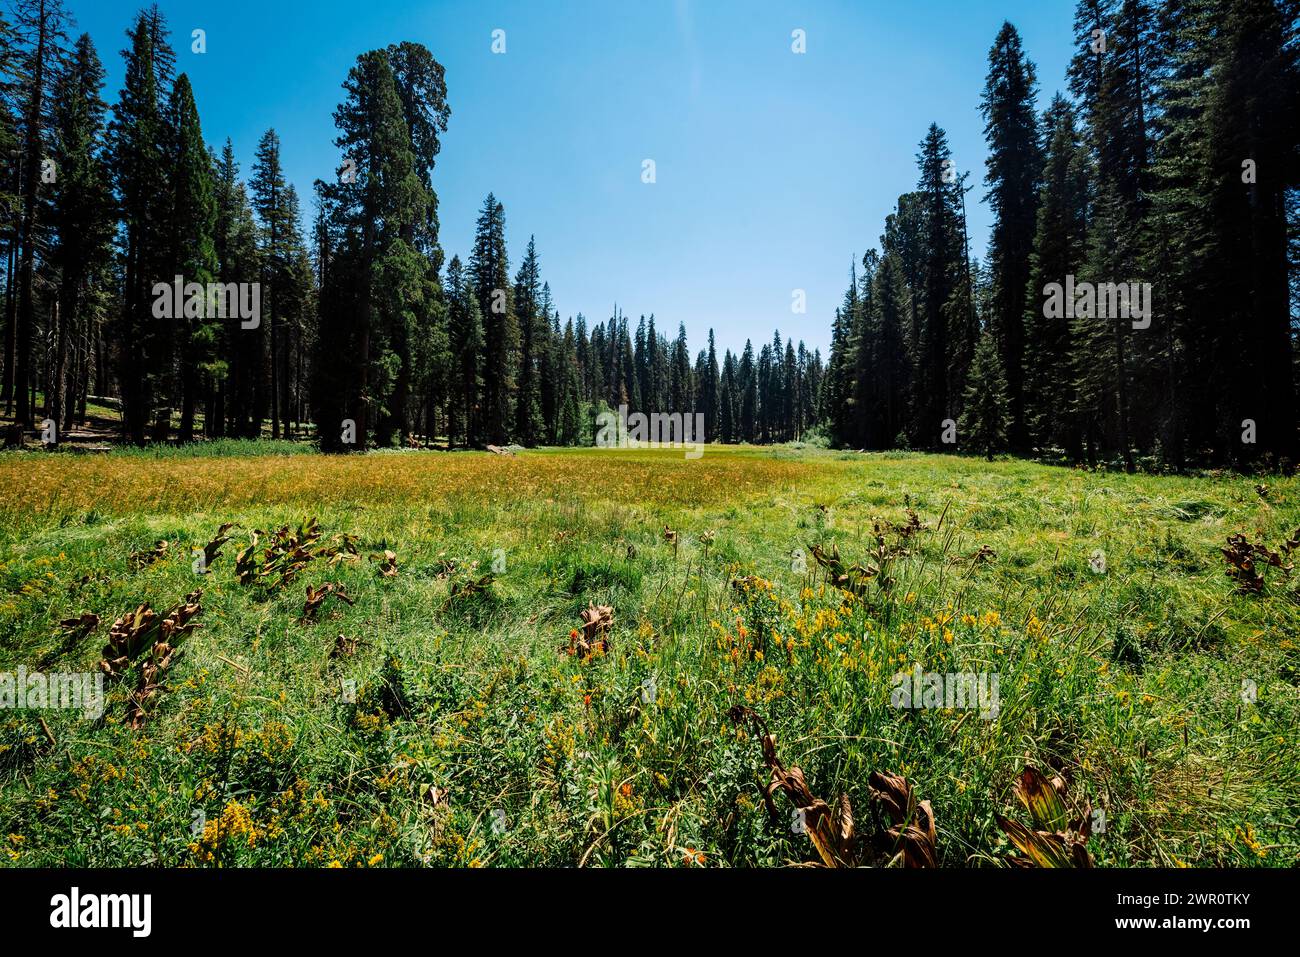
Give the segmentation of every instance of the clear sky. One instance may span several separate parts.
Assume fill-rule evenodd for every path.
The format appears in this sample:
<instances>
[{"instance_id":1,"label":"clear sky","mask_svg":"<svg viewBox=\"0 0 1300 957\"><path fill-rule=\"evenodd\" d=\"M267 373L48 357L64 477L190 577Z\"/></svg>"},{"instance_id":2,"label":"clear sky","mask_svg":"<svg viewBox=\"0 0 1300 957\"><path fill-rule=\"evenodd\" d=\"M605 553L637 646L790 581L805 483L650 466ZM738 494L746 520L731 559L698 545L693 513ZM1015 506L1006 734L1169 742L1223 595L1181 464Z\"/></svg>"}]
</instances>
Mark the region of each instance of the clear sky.
<instances>
[{"instance_id":1,"label":"clear sky","mask_svg":"<svg viewBox=\"0 0 1300 957\"><path fill-rule=\"evenodd\" d=\"M1072 48L1070 0L863 0L804 2L753 0L522 0L159 0L172 28L179 68L192 78L205 135L215 146L230 137L246 176L259 134L273 126L281 135L284 165L310 216L312 180L331 174L338 160L332 119L345 75L359 53L405 39L423 43L444 66L452 114L433 179L439 197L442 247L466 259L478 209L490 190L505 204L512 273L531 233L562 317L585 313L590 324L610 316L615 302L632 318L651 313L671 335L683 320L695 351L713 326L720 350L770 340L774 327L824 351L852 260L876 244L897 195L916 185L916 148L932 120L946 129L958 170L972 170L972 249L982 255L992 217L982 202L985 149L978 107L989 49L1003 20L1016 24L1040 79L1040 109L1063 83ZM64 0L81 30L90 32L108 71L107 102L116 102L126 31L138 4L121 0ZM207 53L191 53L191 30L206 30ZM791 313L794 289L806 290L807 313ZM807 53L793 54L791 32L805 30ZM506 54L492 53L492 32L505 30ZM641 182L645 158L656 163L656 183Z\"/></svg>"}]
</instances>

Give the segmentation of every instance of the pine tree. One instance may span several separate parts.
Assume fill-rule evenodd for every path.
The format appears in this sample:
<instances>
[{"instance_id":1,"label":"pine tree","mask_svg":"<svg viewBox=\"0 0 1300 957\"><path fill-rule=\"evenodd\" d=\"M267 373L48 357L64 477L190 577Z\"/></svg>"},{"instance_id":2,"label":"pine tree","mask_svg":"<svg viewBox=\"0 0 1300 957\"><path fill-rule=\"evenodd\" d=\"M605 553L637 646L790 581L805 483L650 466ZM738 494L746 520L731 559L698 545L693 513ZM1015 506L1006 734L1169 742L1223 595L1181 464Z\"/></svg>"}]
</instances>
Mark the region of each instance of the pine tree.
<instances>
[{"instance_id":1,"label":"pine tree","mask_svg":"<svg viewBox=\"0 0 1300 957\"><path fill-rule=\"evenodd\" d=\"M932 123L918 155L920 174L918 189L921 196L925 227L925 255L923 265L923 286L919 291L923 304L919 337L913 342L919 379L917 386L913 426L913 438L929 447L937 446L940 434L940 423L953 411L947 386L950 338L945 307L955 286L962 263L956 229L958 221L952 180L955 176L945 132Z\"/></svg>"},{"instance_id":2,"label":"pine tree","mask_svg":"<svg viewBox=\"0 0 1300 957\"><path fill-rule=\"evenodd\" d=\"M570 319L573 324L574 350L579 376L580 400L584 402L592 400L591 344L587 329L585 317L582 313L578 313L576 320Z\"/></svg>"},{"instance_id":3,"label":"pine tree","mask_svg":"<svg viewBox=\"0 0 1300 957\"><path fill-rule=\"evenodd\" d=\"M541 356L545 335L545 325L549 319L540 301L541 286L539 266L535 248L534 237L530 236L528 245L515 279L513 303L518 324L520 348L516 367L518 371L515 401L514 433L518 442L527 447L536 446L542 437L544 426L541 404Z\"/></svg>"},{"instance_id":4,"label":"pine tree","mask_svg":"<svg viewBox=\"0 0 1300 957\"><path fill-rule=\"evenodd\" d=\"M787 338L782 366L781 387L781 405L782 433L786 441L799 438L796 426L796 412L800 398L800 387L796 355L792 338Z\"/></svg>"},{"instance_id":5,"label":"pine tree","mask_svg":"<svg viewBox=\"0 0 1300 957\"><path fill-rule=\"evenodd\" d=\"M4 13L0 9L0 238L4 244L5 291L3 304L4 344L0 362L3 366L3 377L0 381L0 399L4 400L6 416L12 412L14 373L17 244L19 235L20 204L17 186L20 171L17 120L10 108L10 93L15 84L6 78L15 76L17 58L13 33Z\"/></svg>"},{"instance_id":6,"label":"pine tree","mask_svg":"<svg viewBox=\"0 0 1300 957\"><path fill-rule=\"evenodd\" d=\"M318 304L316 283L312 268L312 258L301 229L301 206L296 188L291 184L286 185L287 221L290 227L286 237L285 265L281 283L283 362L284 371L282 393L283 435L291 438L295 436L308 416L309 392L309 356L315 345ZM215 380L222 372L215 362L208 369L209 394Z\"/></svg>"},{"instance_id":7,"label":"pine tree","mask_svg":"<svg viewBox=\"0 0 1300 957\"><path fill-rule=\"evenodd\" d=\"M784 371L783 364L784 352L783 341L779 330L774 330L773 340L767 346L768 353L767 374L765 378L765 386L760 399L766 421L770 443L784 440L784 402L781 394L784 380Z\"/></svg>"},{"instance_id":8,"label":"pine tree","mask_svg":"<svg viewBox=\"0 0 1300 957\"><path fill-rule=\"evenodd\" d=\"M960 443L972 449L985 454L988 461L993 461L994 453L1006 447L1010 415L1009 400L1006 392L1005 379L994 338L987 330L978 341L964 401L964 407L958 427Z\"/></svg>"},{"instance_id":9,"label":"pine tree","mask_svg":"<svg viewBox=\"0 0 1300 957\"><path fill-rule=\"evenodd\" d=\"M272 439L280 438L282 406L286 403L281 389L286 378L282 369L283 349L281 342L280 288L289 268L289 233L296 227L288 215L287 192L280 157L280 139L274 129L267 129L259 141L249 183L250 198L261 228L264 273L261 278L263 312L268 328L270 381L267 394L269 398Z\"/></svg>"},{"instance_id":10,"label":"pine tree","mask_svg":"<svg viewBox=\"0 0 1300 957\"><path fill-rule=\"evenodd\" d=\"M836 446L849 445L849 425L848 408L845 400L847 384L846 368L847 358L847 339L848 331L842 309L837 308L834 314L831 331L830 355L827 372L818 400L820 418L826 423L831 442Z\"/></svg>"},{"instance_id":11,"label":"pine tree","mask_svg":"<svg viewBox=\"0 0 1300 957\"><path fill-rule=\"evenodd\" d=\"M614 353L616 380L619 389L616 399L618 405L627 405L631 411L639 411L639 400L640 390L636 372L634 349L626 318L622 317L619 323L619 334L618 347Z\"/></svg>"},{"instance_id":12,"label":"pine tree","mask_svg":"<svg viewBox=\"0 0 1300 957\"><path fill-rule=\"evenodd\" d=\"M1076 353L1077 394L1083 440L1089 462L1093 461L1097 450L1118 452L1129 472L1135 468L1131 417L1133 381L1132 325L1127 315L1098 315L1098 309L1076 304L1070 334ZM1126 205L1113 182L1103 181L1098 189L1089 229L1085 276L1095 282L1115 281L1127 275L1127 268L1138 256L1137 239L1127 227Z\"/></svg>"},{"instance_id":13,"label":"pine tree","mask_svg":"<svg viewBox=\"0 0 1300 957\"><path fill-rule=\"evenodd\" d=\"M1058 94L1044 116L1045 157L1023 321L1026 336L1025 417L1030 438L1038 447L1061 446L1076 463L1082 454L1075 383L1077 376L1075 366L1076 348L1068 315L1052 315L1045 298L1049 284L1066 284L1066 276L1081 274L1087 252L1086 237L1088 207L1088 160L1075 124L1075 112L1069 103Z\"/></svg>"},{"instance_id":14,"label":"pine tree","mask_svg":"<svg viewBox=\"0 0 1300 957\"><path fill-rule=\"evenodd\" d=\"M606 340L604 322L597 324L592 328L587 349L587 361L584 369L586 377L586 388L585 399L594 406L602 402L608 392L608 386L606 382L606 372L608 365L606 354L608 347Z\"/></svg>"},{"instance_id":15,"label":"pine tree","mask_svg":"<svg viewBox=\"0 0 1300 957\"><path fill-rule=\"evenodd\" d=\"M55 238L50 256L59 276L57 339L49 400L50 416L64 431L72 429L84 397L93 353L91 345L97 335L100 289L107 284L113 222L108 168L102 151L106 105L101 96L105 73L88 33L78 37L72 57L59 74L54 91L54 131L52 157L59 174L53 189L50 218Z\"/></svg>"},{"instance_id":16,"label":"pine tree","mask_svg":"<svg viewBox=\"0 0 1300 957\"><path fill-rule=\"evenodd\" d=\"M514 427L513 397L515 382L514 358L518 348L518 325L512 304L505 236L504 206L490 193L485 201L477 222L475 241L468 268L484 325L485 351L483 363L483 427L485 440L498 445L508 442Z\"/></svg>"},{"instance_id":17,"label":"pine tree","mask_svg":"<svg viewBox=\"0 0 1300 957\"><path fill-rule=\"evenodd\" d=\"M556 440L557 444L569 446L579 444L583 441L581 409L583 404L578 345L583 340L581 324L576 333L571 319L566 326L560 350L562 358L560 372L560 395L557 417Z\"/></svg>"},{"instance_id":18,"label":"pine tree","mask_svg":"<svg viewBox=\"0 0 1300 957\"><path fill-rule=\"evenodd\" d=\"M643 314L639 320L633 342L634 365L638 390L637 395L631 397L631 407L638 411L648 411L653 401L652 384L650 380L650 352L646 318Z\"/></svg>"},{"instance_id":19,"label":"pine tree","mask_svg":"<svg viewBox=\"0 0 1300 957\"><path fill-rule=\"evenodd\" d=\"M774 358L771 344L765 343L759 353L756 369L756 386L758 397L758 421L757 434L759 443L765 444L776 441L775 434L775 423L773 419L772 386L774 374Z\"/></svg>"},{"instance_id":20,"label":"pine tree","mask_svg":"<svg viewBox=\"0 0 1300 957\"><path fill-rule=\"evenodd\" d=\"M905 312L903 334L909 365L907 391L903 399L906 441L919 445L918 424L925 406L921 349L923 337L923 320L921 307L924 297L926 227L922 193L911 192L900 195L894 211L887 216L881 242L882 255L895 254L898 267L897 276Z\"/></svg>"},{"instance_id":21,"label":"pine tree","mask_svg":"<svg viewBox=\"0 0 1300 957\"><path fill-rule=\"evenodd\" d=\"M737 429L736 372L734 355L727 349L723 360L718 403L718 432L722 442L730 444L737 441Z\"/></svg>"},{"instance_id":22,"label":"pine tree","mask_svg":"<svg viewBox=\"0 0 1300 957\"><path fill-rule=\"evenodd\" d=\"M1107 46L1106 33L1110 27L1116 0L1078 0L1073 25L1075 37L1075 52L1067 71L1070 92L1084 111L1084 120L1091 126L1093 112L1100 98L1105 70Z\"/></svg>"},{"instance_id":23,"label":"pine tree","mask_svg":"<svg viewBox=\"0 0 1300 957\"><path fill-rule=\"evenodd\" d=\"M561 329L559 311L553 307L549 282L543 288L544 313L549 313L550 323L546 327L543 364L545 371L541 378L541 402L544 425L544 442L553 445L558 444L559 422L559 410L563 397L563 391L567 385L565 364L568 358L564 350L564 336Z\"/></svg>"},{"instance_id":24,"label":"pine tree","mask_svg":"<svg viewBox=\"0 0 1300 957\"><path fill-rule=\"evenodd\" d=\"M1289 308L1286 193L1300 186L1300 150L1297 145L1300 122L1300 11L1295 4L1261 0L1239 0L1226 6L1220 19L1214 86L1208 105L1209 210L1216 226L1214 258L1218 265L1220 322L1236 336L1224 356L1226 447L1234 449L1238 461L1255 459L1255 450L1240 442L1243 420L1255 421L1258 451L1295 463L1297 448L1293 317ZM1254 176L1244 176L1245 160L1253 161Z\"/></svg>"},{"instance_id":25,"label":"pine tree","mask_svg":"<svg viewBox=\"0 0 1300 957\"><path fill-rule=\"evenodd\" d=\"M138 16L131 32L131 48L123 53L126 61L124 85L109 126L110 163L122 226L120 233L123 276L122 311L116 334L121 358L120 375L124 431L128 440L143 445L154 410L156 389L170 359L159 346L151 311L152 283L168 280L165 270L166 237L163 231L170 203L170 189L161 173L166 169L164 149L166 130L161 103L166 90L159 90L156 60L165 52L157 46L158 21L143 13Z\"/></svg>"},{"instance_id":26,"label":"pine tree","mask_svg":"<svg viewBox=\"0 0 1300 957\"><path fill-rule=\"evenodd\" d=\"M1155 90L1164 55L1153 10L1144 0L1120 0L1116 3L1084 0L1075 16L1080 46L1071 68L1071 82L1088 125L1084 140L1091 145L1093 157L1088 259L1080 280L1092 283L1120 283L1140 279L1147 214L1151 204L1151 151ZM1156 415L1146 415L1134 420L1132 408L1157 409L1159 339L1149 330L1136 340L1128 323L1113 317L1076 317L1074 339L1076 346L1080 423L1086 455L1118 454L1130 471L1135 467L1134 447L1147 445L1154 439Z\"/></svg>"},{"instance_id":27,"label":"pine tree","mask_svg":"<svg viewBox=\"0 0 1300 957\"><path fill-rule=\"evenodd\" d=\"M720 373L715 341L714 331L710 329L708 335L708 347L703 365L697 369L697 388L696 411L704 416L705 434L711 438L718 433L721 423L721 412L719 395L720 385L719 381Z\"/></svg>"},{"instance_id":28,"label":"pine tree","mask_svg":"<svg viewBox=\"0 0 1300 957\"><path fill-rule=\"evenodd\" d=\"M1004 23L989 54L989 72L981 103L989 152L985 182L990 189L986 197L996 219L989 244L989 260L993 293L993 330L998 342L1002 366L1006 374L1011 414L1010 437L1013 448L1024 451L1029 446L1024 397L1024 316L1034 234L1041 160L1034 104L1037 90L1035 66L1023 54L1020 35L1009 22Z\"/></svg>"},{"instance_id":29,"label":"pine tree","mask_svg":"<svg viewBox=\"0 0 1300 957\"><path fill-rule=\"evenodd\" d=\"M962 270L956 286L945 305L946 319L950 332L950 345L951 359L948 372L948 390L950 395L961 396L980 332L976 300L979 294L978 283L983 280L980 262L970 254L969 231L965 196L975 187L966 185L970 171L964 171L955 178L954 189L959 205L959 231L961 240Z\"/></svg>"},{"instance_id":30,"label":"pine tree","mask_svg":"<svg viewBox=\"0 0 1300 957\"><path fill-rule=\"evenodd\" d=\"M1232 394L1231 385L1222 378L1220 358L1227 348L1217 300L1219 287L1212 217L1207 109L1213 80L1215 13L1213 0L1195 0L1165 9L1163 20L1168 61L1155 126L1151 169L1153 237L1145 250L1145 271L1160 278L1161 315L1150 358L1160 363L1149 410L1165 460L1182 469L1190 449L1206 449L1224 445L1218 397Z\"/></svg>"},{"instance_id":31,"label":"pine tree","mask_svg":"<svg viewBox=\"0 0 1300 957\"><path fill-rule=\"evenodd\" d=\"M439 282L444 256L439 240L438 199L432 183L432 174L450 113L443 67L422 44L406 41L388 46L384 52L391 69L406 126L413 170L422 188L414 216L399 229L402 242L416 254L406 258L404 268L410 273L413 296L400 304L401 321L392 329L397 369L387 428L398 430L405 442L416 417L423 418L423 431L430 442L438 429L438 411L449 402L452 355L446 293Z\"/></svg>"},{"instance_id":32,"label":"pine tree","mask_svg":"<svg viewBox=\"0 0 1300 957\"><path fill-rule=\"evenodd\" d=\"M612 409L616 409L620 403L627 400L621 361L621 331L617 304L613 315L605 324L601 368L601 375L604 387L603 392L605 401Z\"/></svg>"},{"instance_id":33,"label":"pine tree","mask_svg":"<svg viewBox=\"0 0 1300 957\"><path fill-rule=\"evenodd\" d=\"M819 398L822 392L822 386L824 379L824 368L819 347L814 349L809 360L808 375L807 403L810 411L810 422L814 428L820 423Z\"/></svg>"},{"instance_id":34,"label":"pine tree","mask_svg":"<svg viewBox=\"0 0 1300 957\"><path fill-rule=\"evenodd\" d=\"M865 447L880 449L892 447L905 432L908 418L907 398L911 391L912 364L908 357L904 333L905 314L903 307L897 253L886 251L873 278L873 310L872 325L875 330L871 402L878 411L874 418L874 429L863 438Z\"/></svg>"},{"instance_id":35,"label":"pine tree","mask_svg":"<svg viewBox=\"0 0 1300 957\"><path fill-rule=\"evenodd\" d=\"M170 91L175 77L176 55L168 40L170 33L166 19L157 3L152 3L140 13L146 21L150 44L155 53L152 59L155 83L159 91Z\"/></svg>"},{"instance_id":36,"label":"pine tree","mask_svg":"<svg viewBox=\"0 0 1300 957\"><path fill-rule=\"evenodd\" d=\"M257 402L257 384L262 378L264 328L260 322L254 328L245 328L242 322L227 321L221 324L217 351L220 358L212 364L211 372L214 388L207 425L208 436L228 435L235 437L255 438L260 434L261 418ZM239 171L231 142L228 138L215 165L214 194L216 213L214 240L218 280L223 283L259 282L262 271L256 224Z\"/></svg>"},{"instance_id":37,"label":"pine tree","mask_svg":"<svg viewBox=\"0 0 1300 957\"><path fill-rule=\"evenodd\" d=\"M411 311L407 317L407 334L410 344L410 393L405 403L407 414L396 416L403 444L414 444L413 432L423 435L426 447L430 446L445 427L449 434L451 417L450 400L454 385L454 363L450 334L449 307L446 293L431 271L429 262L417 251L417 259L424 270L417 281L422 291L417 301L420 308Z\"/></svg>"},{"instance_id":38,"label":"pine tree","mask_svg":"<svg viewBox=\"0 0 1300 957\"><path fill-rule=\"evenodd\" d=\"M739 365L737 387L741 395L739 421L740 440L746 443L755 443L757 439L758 409L758 392L757 373L752 342L748 338Z\"/></svg>"},{"instance_id":39,"label":"pine tree","mask_svg":"<svg viewBox=\"0 0 1300 957\"><path fill-rule=\"evenodd\" d=\"M43 245L45 229L39 219L42 203L39 195L48 143L48 97L56 75L54 67L61 57L67 19L60 0L19 0L13 9L16 31L28 41L21 57L19 90L22 120L20 131L21 168L17 305L15 336L15 386L17 390L16 423L26 427L33 422L32 392L35 380L33 357L36 316L34 289L38 245Z\"/></svg>"},{"instance_id":40,"label":"pine tree","mask_svg":"<svg viewBox=\"0 0 1300 957\"><path fill-rule=\"evenodd\" d=\"M669 369L668 348L666 342L656 329L655 316L650 314L647 336L647 347L648 353L645 383L643 385L643 400L650 411L663 412L669 407Z\"/></svg>"},{"instance_id":41,"label":"pine tree","mask_svg":"<svg viewBox=\"0 0 1300 957\"><path fill-rule=\"evenodd\" d=\"M456 380L452 392L452 413L450 417L449 438L453 446L457 441L465 447L472 447L482 442L480 413L484 340L483 323L471 278L463 271L459 257L453 257L448 268L446 282L449 312L449 337L453 351Z\"/></svg>"},{"instance_id":42,"label":"pine tree","mask_svg":"<svg viewBox=\"0 0 1300 957\"><path fill-rule=\"evenodd\" d=\"M175 79L169 112L176 124L169 182L172 190L170 216L170 261L175 274L204 287L214 279L218 266L213 238L217 213L209 154L203 138L197 109L188 77L183 72ZM217 336L216 321L206 315L190 315L173 320L180 329L178 355L180 421L179 438L186 442L193 440L195 416L203 372L215 352Z\"/></svg>"},{"instance_id":43,"label":"pine tree","mask_svg":"<svg viewBox=\"0 0 1300 957\"><path fill-rule=\"evenodd\" d=\"M873 392L878 378L876 346L879 337L873 300L873 286L875 274L879 266L879 256L875 250L869 250L862 258L863 273L858 282L857 313L846 347L846 364L851 367L848 380L846 403L852 414L852 422L845 436L852 445L859 447L866 446L869 436L877 431L875 420L880 408L874 402Z\"/></svg>"},{"instance_id":44,"label":"pine tree","mask_svg":"<svg viewBox=\"0 0 1300 957\"><path fill-rule=\"evenodd\" d=\"M408 436L410 383L413 372L412 341L437 305L438 289L428 261L418 248L415 233L427 221L431 197L416 169L416 157L394 75L385 50L362 53L344 81L345 98L333 115L339 134L335 142L345 156L341 172L351 163L357 174L327 188L344 240L332 265L331 288L323 291L322 298L333 297L330 313L323 310L313 395L322 450L343 449L348 419L354 427L354 449L365 449L371 441L382 446ZM349 302L356 311L353 322L333 311Z\"/></svg>"},{"instance_id":45,"label":"pine tree","mask_svg":"<svg viewBox=\"0 0 1300 957\"><path fill-rule=\"evenodd\" d=\"M856 444L863 429L863 418L866 413L858 404L857 386L859 381L858 358L869 363L870 349L869 343L865 354L859 353L859 347L868 335L862 310L861 285L858 279L856 261L851 261L849 283L832 329L832 358L822 401L825 408L832 439L837 446L848 446ZM766 411L763 415L765 422L769 416Z\"/></svg>"},{"instance_id":46,"label":"pine tree","mask_svg":"<svg viewBox=\"0 0 1300 957\"><path fill-rule=\"evenodd\" d=\"M432 174L441 146L440 135L446 131L450 113L443 67L422 44L405 41L386 47L386 56L393 73L394 81L408 131L414 169L424 188L425 198L422 217L412 224L405 238L416 247L427 260L434 277L442 270L443 256L439 241L438 200L432 184Z\"/></svg>"},{"instance_id":47,"label":"pine tree","mask_svg":"<svg viewBox=\"0 0 1300 957\"><path fill-rule=\"evenodd\" d=\"M670 366L670 381L669 388L671 412L685 414L691 411L693 407L694 386L686 332L683 324L679 324L678 334L673 343Z\"/></svg>"}]
</instances>

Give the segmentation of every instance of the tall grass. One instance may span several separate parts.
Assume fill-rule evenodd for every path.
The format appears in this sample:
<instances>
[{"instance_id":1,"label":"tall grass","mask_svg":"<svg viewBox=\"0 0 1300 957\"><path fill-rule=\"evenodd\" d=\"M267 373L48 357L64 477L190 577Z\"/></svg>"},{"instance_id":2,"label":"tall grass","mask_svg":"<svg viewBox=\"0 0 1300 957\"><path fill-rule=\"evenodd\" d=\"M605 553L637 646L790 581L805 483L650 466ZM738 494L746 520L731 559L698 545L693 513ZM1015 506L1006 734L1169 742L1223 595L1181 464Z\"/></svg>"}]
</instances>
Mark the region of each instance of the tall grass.
<instances>
[{"instance_id":1,"label":"tall grass","mask_svg":"<svg viewBox=\"0 0 1300 957\"><path fill-rule=\"evenodd\" d=\"M1105 811L1105 828L1088 845L1100 865L1294 865L1300 807L1295 584L1275 570L1264 596L1235 595L1217 548L1234 530L1274 545L1300 525L1295 480L1276 480L1263 498L1248 480L1088 474L1018 462L712 448L697 462L667 452L545 451L517 456L427 453L359 457L113 454L97 457L1 457L0 671L47 661L47 670L93 669L111 621L146 601L163 610L201 586L203 611L143 731L124 725L126 686L113 686L102 722L54 711L0 715L0 860L39 865L769 865L817 859L807 837L769 819L759 789L767 779L758 742L727 715L739 703L765 716L784 762L802 768L815 795L848 794L867 822L869 772L900 772L935 809L942 865L997 865L1010 850L993 817L1013 812L1012 779L1027 763L1067 777L1071 795ZM238 584L234 560L254 529L294 528L309 514L331 535L357 535L359 562L313 560L285 587ZM924 672L997 673L1001 708L992 720L967 709L893 707L894 675L920 666ZM562 652L589 602L615 608L609 653L583 661ZM878 572L846 592L807 550L813 544ZM356 604L327 601L316 623L301 621L305 585L339 582ZM196 579L191 552L230 520L239 524L206 575ZM98 631L70 647L57 622L89 610L103 619ZM130 557L168 540L166 556L134 569ZM398 576L383 578L371 554L397 552ZM339 637L357 640L354 653L331 654ZM911 507L925 529L903 533Z\"/></svg>"}]
</instances>

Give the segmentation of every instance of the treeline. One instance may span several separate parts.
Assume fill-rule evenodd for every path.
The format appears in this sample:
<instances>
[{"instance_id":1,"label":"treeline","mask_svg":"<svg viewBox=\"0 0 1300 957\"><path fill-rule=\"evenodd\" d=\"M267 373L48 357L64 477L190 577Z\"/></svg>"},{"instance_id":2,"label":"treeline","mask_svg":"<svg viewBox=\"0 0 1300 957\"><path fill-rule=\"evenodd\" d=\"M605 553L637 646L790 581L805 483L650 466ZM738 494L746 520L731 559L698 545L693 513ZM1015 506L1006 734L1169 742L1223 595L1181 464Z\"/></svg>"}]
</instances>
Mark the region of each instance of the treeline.
<instances>
[{"instance_id":1,"label":"treeline","mask_svg":"<svg viewBox=\"0 0 1300 957\"><path fill-rule=\"evenodd\" d=\"M229 141L218 155L206 144L188 76L178 73L164 18L156 5L138 14L126 37L124 86L110 113L103 97L104 69L88 34L69 42L70 18L58 0L17 0L9 22L0 16L0 70L4 94L0 116L0 204L5 207L5 338L2 401L20 428L42 423L43 438L51 442L85 422L91 397L121 407L124 438L134 442L213 435L255 436L269 417L274 436L289 435L306 416L301 359L314 323L314 279L300 227L298 198L281 174L278 139L271 130L261 139L248 184L242 183ZM206 290L208 283L256 284L270 296L254 330L214 316L212 296L161 303L160 284L171 288L177 276Z\"/></svg>"},{"instance_id":2,"label":"treeline","mask_svg":"<svg viewBox=\"0 0 1300 957\"><path fill-rule=\"evenodd\" d=\"M86 424L90 404L120 405L123 437L132 443L228 436L314 437L326 451L410 444L588 444L601 409L703 414L710 441L780 442L824 432L839 446L1011 451L1073 462L1170 465L1296 461L1296 318L1300 311L1300 0L1080 0L1066 95L1036 113L1037 75L1013 26L1004 24L991 50L982 107L989 150L983 183L995 220L985 258L972 257L966 211L970 186L936 123L919 144L917 188L899 197L878 244L852 267L827 360L777 333L771 342L719 354L713 335L693 357L681 325L672 339L651 317L561 320L532 237L512 271L502 202L486 197L471 250L444 263L432 174L450 113L443 68L423 45L402 42L357 57L334 115L338 164L313 186L311 227L304 230L302 201L284 175L275 130L262 136L245 178L229 141L213 150L157 5L139 12L127 33L124 83L110 111L104 96L104 71L90 36L75 37L60 0L11 0L9 17L0 15L0 266L4 272L4 347L0 400L15 423L51 441Z\"/></svg>"},{"instance_id":3,"label":"treeline","mask_svg":"<svg viewBox=\"0 0 1300 957\"><path fill-rule=\"evenodd\" d=\"M1058 93L1043 114L1036 113L1037 77L1014 26L1005 23L991 48L981 107L989 150L984 180L995 221L983 263L969 256L965 215L968 174L958 174L942 129L933 124L920 146L918 187L900 197L876 249L864 256L836 317L822 403L834 442L855 447L1000 450L1075 462L1135 464L1144 455L1164 466L1297 460L1296 333L1300 307L1300 40L1295 0L1080 0L1075 16L1076 52L1068 72L1069 98ZM1126 295L1151 285L1146 300Z\"/></svg>"},{"instance_id":4,"label":"treeline","mask_svg":"<svg viewBox=\"0 0 1300 957\"><path fill-rule=\"evenodd\" d=\"M451 446L591 444L596 413L603 408L704 414L710 440L768 442L798 438L817 421L821 355L782 337L719 357L713 338L692 358L683 325L671 341L645 316L632 329L621 311L590 328L581 314L562 323L531 239L511 279L503 204L488 196L467 258L444 261L432 173L450 114L443 68L420 44L402 43L362 54L345 79L335 118L340 161L331 175L315 182L313 226L304 235L302 201L284 175L277 133L264 133L245 180L229 140L217 151L207 144L188 77L180 71L164 17L156 5L139 12L128 31L123 88L110 111L104 97L104 69L88 34L70 41L71 21L59 0L16 0L9 20L0 15L0 202L4 210L5 335L2 396L6 414L50 443L85 424L90 400L120 406L124 439L134 443L221 437L316 437L325 451L444 441Z\"/></svg>"},{"instance_id":5,"label":"treeline","mask_svg":"<svg viewBox=\"0 0 1300 957\"><path fill-rule=\"evenodd\" d=\"M322 208L316 227L322 266L320 329L315 365L321 447L334 450L361 443L368 432L373 445L409 444L416 437L446 436L448 446L592 444L597 414L603 410L702 413L709 441L765 443L797 439L816 424L823 365L820 353L777 333L756 352L751 341L739 356L726 349L720 361L712 329L706 347L692 357L683 323L672 340L657 328L654 315L640 317L634 329L620 310L590 327L582 313L563 321L541 269L534 236L530 238L512 280L506 241L505 206L491 193L482 205L467 261L454 254L439 279L440 252L434 240L425 259L411 258L404 308L379 296L373 321L357 324L355 316L376 287L357 266L366 244L365 224L401 219L399 210L373 210L348 223L344 205L335 198L346 189L317 183ZM409 256L406 244L388 247L379 230L373 242ZM382 90L364 94L372 103L384 100ZM422 294L417 277L422 270L426 284ZM367 155L379 156L367 141ZM426 182L422 195L434 196Z\"/></svg>"}]
</instances>

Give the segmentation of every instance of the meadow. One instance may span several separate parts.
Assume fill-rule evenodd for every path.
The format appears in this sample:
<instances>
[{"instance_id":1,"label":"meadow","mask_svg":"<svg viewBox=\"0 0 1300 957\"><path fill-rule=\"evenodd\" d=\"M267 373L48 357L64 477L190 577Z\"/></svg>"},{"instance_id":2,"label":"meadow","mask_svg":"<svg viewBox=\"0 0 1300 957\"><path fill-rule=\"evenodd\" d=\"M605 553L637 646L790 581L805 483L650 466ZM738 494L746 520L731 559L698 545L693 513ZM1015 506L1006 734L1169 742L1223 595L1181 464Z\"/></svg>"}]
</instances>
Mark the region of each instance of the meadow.
<instances>
[{"instance_id":1,"label":"meadow","mask_svg":"<svg viewBox=\"0 0 1300 957\"><path fill-rule=\"evenodd\" d=\"M0 454L0 670L104 673L106 704L98 720L68 710L0 709L0 863L12 866L719 866L1091 863L1097 866L1294 867L1300 854L1300 582L1288 568L1300 543L1300 485L1294 477L1132 475L940 455L710 446L698 461L677 451L537 450L510 456L418 450L325 458L288 443L226 443L179 450ZM897 675L916 672L997 676L997 714L960 706L897 707Z\"/></svg>"}]
</instances>

